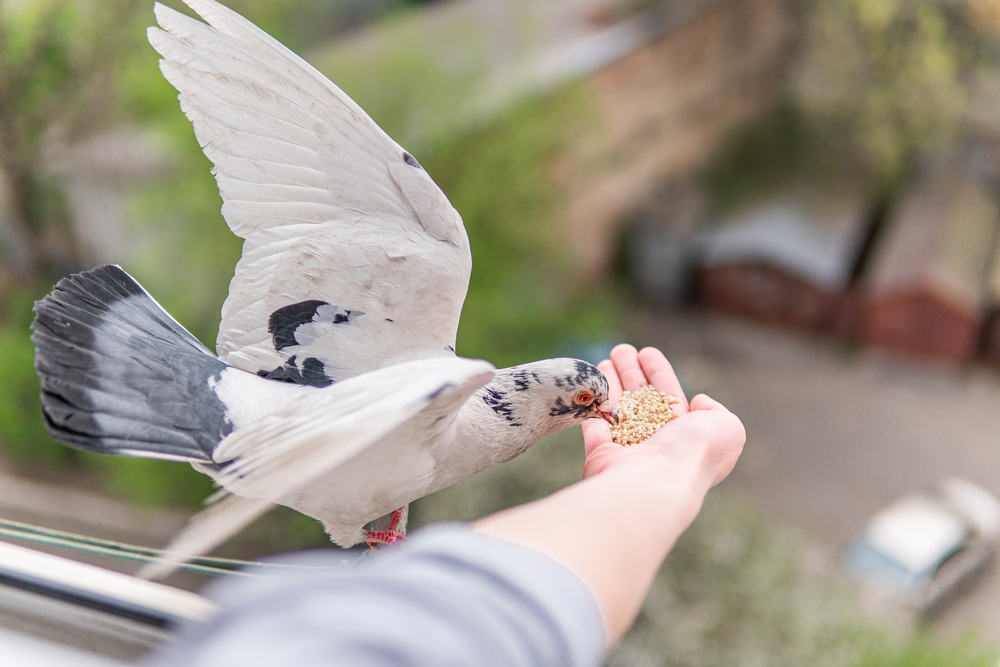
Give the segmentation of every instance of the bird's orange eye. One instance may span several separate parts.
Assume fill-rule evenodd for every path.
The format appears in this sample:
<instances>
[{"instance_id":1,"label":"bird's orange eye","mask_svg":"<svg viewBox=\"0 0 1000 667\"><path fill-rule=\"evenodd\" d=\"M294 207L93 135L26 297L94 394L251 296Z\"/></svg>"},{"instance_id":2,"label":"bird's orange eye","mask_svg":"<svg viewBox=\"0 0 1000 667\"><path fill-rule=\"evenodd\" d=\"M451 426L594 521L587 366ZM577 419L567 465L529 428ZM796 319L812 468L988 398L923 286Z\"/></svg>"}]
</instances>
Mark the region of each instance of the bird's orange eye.
<instances>
[{"instance_id":1,"label":"bird's orange eye","mask_svg":"<svg viewBox=\"0 0 1000 667\"><path fill-rule=\"evenodd\" d=\"M582 392L575 397L574 400L575 403L580 405L590 403L593 399L593 394L589 392Z\"/></svg>"}]
</instances>

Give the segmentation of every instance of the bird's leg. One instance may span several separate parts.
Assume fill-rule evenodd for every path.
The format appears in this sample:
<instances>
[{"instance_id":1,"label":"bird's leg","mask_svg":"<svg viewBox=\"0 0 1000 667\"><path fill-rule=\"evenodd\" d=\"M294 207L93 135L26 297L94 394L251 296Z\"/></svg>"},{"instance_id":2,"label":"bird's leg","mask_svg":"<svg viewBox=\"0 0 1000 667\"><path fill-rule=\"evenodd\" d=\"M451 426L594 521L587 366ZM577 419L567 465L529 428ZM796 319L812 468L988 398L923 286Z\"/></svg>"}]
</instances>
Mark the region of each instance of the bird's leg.
<instances>
[{"instance_id":1,"label":"bird's leg","mask_svg":"<svg viewBox=\"0 0 1000 667\"><path fill-rule=\"evenodd\" d=\"M372 530L366 531L366 542L372 550L378 549L379 544L393 545L405 542L408 517L408 504L372 522Z\"/></svg>"}]
</instances>

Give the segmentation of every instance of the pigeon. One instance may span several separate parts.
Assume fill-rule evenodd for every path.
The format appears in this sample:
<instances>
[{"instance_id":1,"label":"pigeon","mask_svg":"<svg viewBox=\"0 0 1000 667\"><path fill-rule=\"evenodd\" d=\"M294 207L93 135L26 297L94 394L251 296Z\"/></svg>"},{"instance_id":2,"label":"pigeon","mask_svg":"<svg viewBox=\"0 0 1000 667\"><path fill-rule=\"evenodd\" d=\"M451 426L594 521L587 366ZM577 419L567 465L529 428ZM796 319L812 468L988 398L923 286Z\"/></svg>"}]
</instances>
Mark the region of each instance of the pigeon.
<instances>
[{"instance_id":1,"label":"pigeon","mask_svg":"<svg viewBox=\"0 0 1000 667\"><path fill-rule=\"evenodd\" d=\"M227 494L195 517L170 547L178 560L206 552L277 503L320 520L333 542L343 547L404 540L408 503L521 454L540 438L593 417L616 423L606 379L596 367L580 359L549 359L503 369L455 354L456 334L473 262L462 218L416 159L390 138L332 82L245 18L212 0L184 0L207 24L158 4L148 36L210 161L223 198L222 217L245 243L223 308L216 355L188 332L119 266L108 265L64 278L36 306L32 331L44 418L54 440L89 451L187 462L214 479Z\"/></svg>"}]
</instances>

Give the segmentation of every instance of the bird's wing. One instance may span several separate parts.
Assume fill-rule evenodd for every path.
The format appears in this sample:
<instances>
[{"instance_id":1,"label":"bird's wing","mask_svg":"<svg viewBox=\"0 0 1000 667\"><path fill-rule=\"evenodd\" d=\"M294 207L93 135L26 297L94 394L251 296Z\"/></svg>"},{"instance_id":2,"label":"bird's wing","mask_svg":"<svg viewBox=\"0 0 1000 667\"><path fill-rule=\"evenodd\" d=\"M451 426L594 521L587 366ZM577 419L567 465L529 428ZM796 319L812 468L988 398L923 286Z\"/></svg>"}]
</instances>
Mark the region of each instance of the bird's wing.
<instances>
[{"instance_id":1,"label":"bird's wing","mask_svg":"<svg viewBox=\"0 0 1000 667\"><path fill-rule=\"evenodd\" d=\"M196 515L167 548L173 558L150 567L141 574L152 579L167 573L177 564L212 549L272 507L272 502L295 495L313 481L379 441L390 432L429 410L447 418L439 421L447 425L472 393L489 381L494 373L489 362L451 357L413 361L351 378L321 391L310 392L276 412L233 432L219 444L212 457L225 464L215 480L240 495L230 495ZM378 471L372 471L373 478L378 478Z\"/></svg>"},{"instance_id":2,"label":"bird's wing","mask_svg":"<svg viewBox=\"0 0 1000 667\"><path fill-rule=\"evenodd\" d=\"M162 74L178 89L182 110L193 123L196 136L212 163L224 203L222 213L232 230L246 241L224 307L218 342L219 357L227 363L250 372L272 372L271 376L318 386L398 361L444 354L452 350L471 269L471 254L461 217L417 161L388 136L350 98L314 68L244 18L211 0L184 0L209 23L205 24L157 3L154 13L161 28L149 27L148 40L161 55Z\"/></svg>"}]
</instances>

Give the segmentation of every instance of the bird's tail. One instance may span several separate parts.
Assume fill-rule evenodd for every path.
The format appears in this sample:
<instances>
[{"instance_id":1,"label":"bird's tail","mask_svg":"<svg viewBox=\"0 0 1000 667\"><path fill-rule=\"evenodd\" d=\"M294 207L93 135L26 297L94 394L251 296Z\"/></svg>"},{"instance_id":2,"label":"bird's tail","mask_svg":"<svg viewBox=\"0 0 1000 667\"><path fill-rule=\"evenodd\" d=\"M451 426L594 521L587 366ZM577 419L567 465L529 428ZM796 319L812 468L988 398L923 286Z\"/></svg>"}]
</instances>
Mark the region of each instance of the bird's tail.
<instances>
[{"instance_id":1,"label":"bird's tail","mask_svg":"<svg viewBox=\"0 0 1000 667\"><path fill-rule=\"evenodd\" d=\"M107 265L62 279L50 294L35 304L31 336L36 348L36 369L40 377L42 409L50 435L64 444L89 451L176 460L211 462L211 450L232 428L225 415L225 408L210 389L227 366L164 311L135 280L117 266Z\"/></svg>"}]
</instances>

